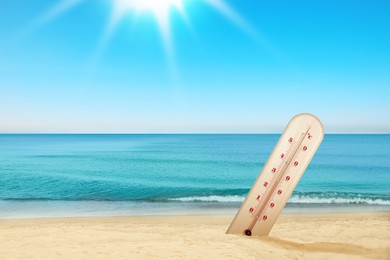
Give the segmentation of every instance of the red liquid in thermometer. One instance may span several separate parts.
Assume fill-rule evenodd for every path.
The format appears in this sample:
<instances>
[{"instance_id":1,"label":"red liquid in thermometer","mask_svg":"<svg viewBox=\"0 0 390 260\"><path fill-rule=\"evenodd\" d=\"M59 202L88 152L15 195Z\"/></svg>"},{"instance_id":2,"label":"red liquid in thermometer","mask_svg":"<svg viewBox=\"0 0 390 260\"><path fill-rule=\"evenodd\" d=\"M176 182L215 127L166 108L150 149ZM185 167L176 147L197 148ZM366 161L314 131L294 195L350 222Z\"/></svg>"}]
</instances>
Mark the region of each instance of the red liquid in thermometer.
<instances>
[{"instance_id":1,"label":"red liquid in thermometer","mask_svg":"<svg viewBox=\"0 0 390 260\"><path fill-rule=\"evenodd\" d=\"M241 206L227 231L230 234L261 235L267 235L271 229L280 213L311 160L322 141L324 133L322 124L315 116L308 114L299 114L291 120L279 140L269 158Z\"/></svg>"}]
</instances>

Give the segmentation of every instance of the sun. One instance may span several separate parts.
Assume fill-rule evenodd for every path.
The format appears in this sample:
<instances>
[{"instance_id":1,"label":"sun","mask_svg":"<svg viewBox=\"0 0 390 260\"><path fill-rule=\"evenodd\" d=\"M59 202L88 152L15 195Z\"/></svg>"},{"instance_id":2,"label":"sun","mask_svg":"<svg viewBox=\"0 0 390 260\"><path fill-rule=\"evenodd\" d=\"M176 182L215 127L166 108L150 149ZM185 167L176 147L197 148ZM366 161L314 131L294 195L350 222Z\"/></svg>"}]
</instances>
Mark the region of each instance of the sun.
<instances>
[{"instance_id":1,"label":"sun","mask_svg":"<svg viewBox=\"0 0 390 260\"><path fill-rule=\"evenodd\" d=\"M192 0L106 0L109 4L111 8L111 14L101 37L97 44L96 52L93 56L94 63L97 60L107 45L112 35L117 27L126 16L138 17L143 15L147 15L154 18L159 29L161 39L166 55L168 66L173 75L175 72L175 57L174 44L172 38L172 17L173 13L181 15L184 22L188 24L188 28L191 30L190 16L186 14L189 8L188 4ZM195 4L205 4L213 9L217 11L249 35L261 42L262 40L257 31L240 16L231 6L226 3L226 0L197 0ZM66 12L83 3L89 0L56 0L56 4L39 18L36 24L37 27L46 23Z\"/></svg>"},{"instance_id":2,"label":"sun","mask_svg":"<svg viewBox=\"0 0 390 260\"><path fill-rule=\"evenodd\" d=\"M113 0L114 4L114 8L123 12L124 13L128 11L133 9L139 12L145 11L146 12L148 11L153 13L157 16L166 15L172 7L176 7L178 9L182 10L183 6L183 0Z\"/></svg>"},{"instance_id":3,"label":"sun","mask_svg":"<svg viewBox=\"0 0 390 260\"><path fill-rule=\"evenodd\" d=\"M183 0L113 0L113 13L114 19L119 19L125 14L130 12L143 13L148 12L152 13L160 24L166 22L169 16L170 10L174 8L180 11L181 13L184 12L183 5Z\"/></svg>"},{"instance_id":4,"label":"sun","mask_svg":"<svg viewBox=\"0 0 390 260\"><path fill-rule=\"evenodd\" d=\"M155 18L160 29L165 47L169 53L172 46L172 44L170 39L171 37L169 18L171 10L174 9L184 16L184 0L111 0L113 3L113 11L111 19L111 23L114 25L120 21L126 14L134 12L138 14L147 13L152 13Z\"/></svg>"},{"instance_id":5,"label":"sun","mask_svg":"<svg viewBox=\"0 0 390 260\"><path fill-rule=\"evenodd\" d=\"M114 30L117 24L127 15L151 13L156 20L166 44L170 42L170 16L173 10L177 12L183 16L185 21L188 22L188 18L186 14L185 6L186 2L190 2L192 0L106 0L112 5L112 13L108 22L107 27L108 31ZM199 4L204 3L216 10L244 31L255 38L259 38L255 29L249 24L226 3L225 0L196 0ZM46 23L60 15L87 1L88 0L57 0L55 5L45 12L36 22L36 28ZM108 35L111 33L107 32L104 34Z\"/></svg>"}]
</instances>

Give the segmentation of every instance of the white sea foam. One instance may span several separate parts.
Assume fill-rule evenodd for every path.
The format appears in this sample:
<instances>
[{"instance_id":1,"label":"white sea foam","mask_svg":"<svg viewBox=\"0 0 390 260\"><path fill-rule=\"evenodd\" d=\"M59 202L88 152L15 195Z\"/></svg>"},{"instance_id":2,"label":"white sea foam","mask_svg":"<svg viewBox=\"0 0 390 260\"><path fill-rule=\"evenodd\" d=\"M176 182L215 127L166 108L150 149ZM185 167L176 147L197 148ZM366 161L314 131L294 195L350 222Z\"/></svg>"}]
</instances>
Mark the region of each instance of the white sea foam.
<instances>
[{"instance_id":1,"label":"white sea foam","mask_svg":"<svg viewBox=\"0 0 390 260\"><path fill-rule=\"evenodd\" d=\"M338 197L321 197L313 196L297 195L293 195L288 202L291 203L314 204L356 204L379 205L390 205L390 201L382 199L374 198L350 197L352 198ZM215 195L209 196L196 196L188 197L170 198L169 200L173 201L190 202L224 202L226 203L243 202L245 198L244 196L234 195L223 196Z\"/></svg>"},{"instance_id":2,"label":"white sea foam","mask_svg":"<svg viewBox=\"0 0 390 260\"><path fill-rule=\"evenodd\" d=\"M168 200L187 202L233 202L244 202L242 201L246 198L243 196L234 195L224 196L212 195L210 196L199 196L187 197L171 198Z\"/></svg>"},{"instance_id":3,"label":"white sea foam","mask_svg":"<svg viewBox=\"0 0 390 260\"><path fill-rule=\"evenodd\" d=\"M352 197L348 198L344 197L315 197L309 196L299 195L297 196L292 196L289 200L290 203L296 203L317 204L358 204L379 205L390 205L390 201L376 198L372 198Z\"/></svg>"}]
</instances>

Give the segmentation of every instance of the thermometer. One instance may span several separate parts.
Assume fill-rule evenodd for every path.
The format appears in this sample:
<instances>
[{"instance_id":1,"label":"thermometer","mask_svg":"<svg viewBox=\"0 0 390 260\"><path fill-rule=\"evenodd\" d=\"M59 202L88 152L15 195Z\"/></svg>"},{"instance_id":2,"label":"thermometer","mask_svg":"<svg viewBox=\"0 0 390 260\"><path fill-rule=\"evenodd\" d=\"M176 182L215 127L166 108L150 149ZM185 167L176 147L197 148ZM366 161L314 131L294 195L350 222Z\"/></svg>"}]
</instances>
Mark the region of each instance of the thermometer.
<instances>
[{"instance_id":1,"label":"thermometer","mask_svg":"<svg viewBox=\"0 0 390 260\"><path fill-rule=\"evenodd\" d=\"M279 140L240 208L227 231L228 234L244 234L248 236L255 235L259 236L268 235L277 218L281 212L322 141L324 134L323 126L319 119L313 115L304 113L296 116L292 118Z\"/></svg>"}]
</instances>

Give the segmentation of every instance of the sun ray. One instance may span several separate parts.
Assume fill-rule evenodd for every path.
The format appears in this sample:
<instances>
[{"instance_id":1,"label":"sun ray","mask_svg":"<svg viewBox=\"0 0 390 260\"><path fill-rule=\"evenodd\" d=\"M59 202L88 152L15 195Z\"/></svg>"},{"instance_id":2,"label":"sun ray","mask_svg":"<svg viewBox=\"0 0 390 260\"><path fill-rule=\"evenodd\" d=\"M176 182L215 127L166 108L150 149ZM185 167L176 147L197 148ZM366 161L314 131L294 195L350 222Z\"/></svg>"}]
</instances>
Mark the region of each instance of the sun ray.
<instances>
[{"instance_id":1,"label":"sun ray","mask_svg":"<svg viewBox=\"0 0 390 260\"><path fill-rule=\"evenodd\" d=\"M31 34L47 23L78 5L87 0L63 0L52 6L45 12L23 28L19 31L6 40L6 44L11 44L19 41L25 37Z\"/></svg>"},{"instance_id":2,"label":"sun ray","mask_svg":"<svg viewBox=\"0 0 390 260\"><path fill-rule=\"evenodd\" d=\"M246 33L253 38L263 45L268 45L265 40L263 36L251 25L244 19L232 8L222 0L205 0L206 2L207 3L215 9L222 14L237 26Z\"/></svg>"},{"instance_id":3,"label":"sun ray","mask_svg":"<svg viewBox=\"0 0 390 260\"><path fill-rule=\"evenodd\" d=\"M147 13L152 14L155 20L160 33L161 41L167 60L168 69L172 79L178 83L178 75L176 66L175 51L171 25L172 11L178 12L187 25L191 27L191 24L185 10L185 0L106 0L112 2L112 12L110 17L97 44L95 52L93 56L92 67L94 67L100 58L104 50L107 46L115 29L124 17L129 14L132 16L141 15ZM262 35L244 19L230 6L223 0L199 0L206 3L224 16L230 21L265 47L269 49L270 46ZM61 0L39 18L33 27L36 28L52 20L87 0ZM189 28L191 31L193 34L193 29Z\"/></svg>"},{"instance_id":4,"label":"sun ray","mask_svg":"<svg viewBox=\"0 0 390 260\"><path fill-rule=\"evenodd\" d=\"M63 0L52 7L38 19L37 24L40 25L44 24L55 18L60 15L76 6L85 1L86 0Z\"/></svg>"},{"instance_id":5,"label":"sun ray","mask_svg":"<svg viewBox=\"0 0 390 260\"><path fill-rule=\"evenodd\" d=\"M113 0L113 9L111 17L103 36L102 42L107 42L107 39L120 21L127 13L132 12L138 15L145 13L152 13L160 32L162 44L166 55L169 73L173 81L176 82L178 77L175 59L174 44L172 38L171 21L170 23L171 13L173 9L180 13L182 17L186 18L184 7L183 0Z\"/></svg>"}]
</instances>

